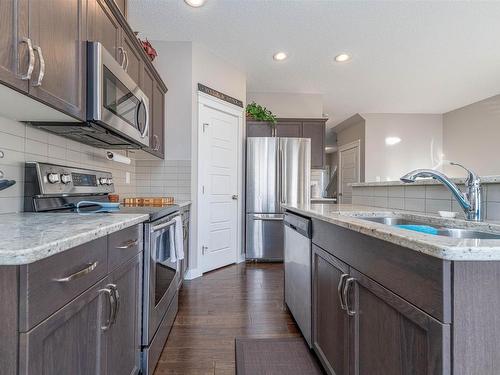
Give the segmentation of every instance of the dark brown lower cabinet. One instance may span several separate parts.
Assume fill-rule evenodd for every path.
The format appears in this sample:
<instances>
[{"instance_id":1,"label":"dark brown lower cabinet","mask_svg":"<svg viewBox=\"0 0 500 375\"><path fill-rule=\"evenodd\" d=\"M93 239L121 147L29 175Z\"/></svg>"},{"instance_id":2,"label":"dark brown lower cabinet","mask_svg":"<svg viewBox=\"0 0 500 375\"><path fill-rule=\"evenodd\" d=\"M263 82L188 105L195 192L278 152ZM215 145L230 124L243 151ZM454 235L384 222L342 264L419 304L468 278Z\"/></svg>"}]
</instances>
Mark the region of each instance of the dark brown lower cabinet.
<instances>
[{"instance_id":1,"label":"dark brown lower cabinet","mask_svg":"<svg viewBox=\"0 0 500 375\"><path fill-rule=\"evenodd\" d=\"M353 278L353 286L350 291L348 307L354 311L351 321L353 335L350 341L352 356L351 364L353 368L352 373L362 375L435 375L449 374L449 354L450 326L440 322L359 272L351 269L349 277Z\"/></svg>"},{"instance_id":2,"label":"dark brown lower cabinet","mask_svg":"<svg viewBox=\"0 0 500 375\"><path fill-rule=\"evenodd\" d=\"M140 337L139 318L141 302L141 294L140 275L142 262L141 261L142 253L127 263L116 270L109 276L111 285L115 285L118 297L118 307L114 321L110 328L106 333L107 337L106 341L107 345L107 375L131 375L139 373L140 353Z\"/></svg>"},{"instance_id":3,"label":"dark brown lower cabinet","mask_svg":"<svg viewBox=\"0 0 500 375\"><path fill-rule=\"evenodd\" d=\"M349 270L348 266L313 244L312 259L313 274L312 285L312 304L313 308L312 315L313 324L312 329L313 348L327 373L333 375L349 375L348 355L349 351L349 318L342 308L338 292L338 286Z\"/></svg>"},{"instance_id":4,"label":"dark brown lower cabinet","mask_svg":"<svg viewBox=\"0 0 500 375\"><path fill-rule=\"evenodd\" d=\"M108 307L104 302L103 290L108 282L104 279L95 285L27 333L22 333L19 338L19 374L28 375L34 374L41 375L73 374L86 375L93 375L105 372L105 355L103 355L105 346L104 337L102 333L102 316L106 316Z\"/></svg>"},{"instance_id":5,"label":"dark brown lower cabinet","mask_svg":"<svg viewBox=\"0 0 500 375\"><path fill-rule=\"evenodd\" d=\"M450 325L442 323L376 282L317 246L313 244L312 277L312 290L313 348L328 375L439 375L450 374Z\"/></svg>"}]
</instances>

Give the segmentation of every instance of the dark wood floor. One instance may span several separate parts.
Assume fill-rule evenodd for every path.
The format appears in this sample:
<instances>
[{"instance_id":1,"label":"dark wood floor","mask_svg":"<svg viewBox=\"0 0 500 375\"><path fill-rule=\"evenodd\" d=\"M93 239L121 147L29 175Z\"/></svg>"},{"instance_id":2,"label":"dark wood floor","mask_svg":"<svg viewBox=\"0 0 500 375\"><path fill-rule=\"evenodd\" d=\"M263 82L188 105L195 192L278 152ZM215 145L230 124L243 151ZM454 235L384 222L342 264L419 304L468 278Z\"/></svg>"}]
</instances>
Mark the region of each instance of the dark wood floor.
<instances>
[{"instance_id":1,"label":"dark wood floor","mask_svg":"<svg viewBox=\"0 0 500 375\"><path fill-rule=\"evenodd\" d=\"M174 374L194 374L198 375L211 374L223 375L235 373L235 362L234 341L235 337L294 337L300 335L294 321L283 305L283 264L247 264L243 263L211 272L198 279L184 283L180 293L178 314L168 340L156 369L155 375Z\"/></svg>"}]
</instances>

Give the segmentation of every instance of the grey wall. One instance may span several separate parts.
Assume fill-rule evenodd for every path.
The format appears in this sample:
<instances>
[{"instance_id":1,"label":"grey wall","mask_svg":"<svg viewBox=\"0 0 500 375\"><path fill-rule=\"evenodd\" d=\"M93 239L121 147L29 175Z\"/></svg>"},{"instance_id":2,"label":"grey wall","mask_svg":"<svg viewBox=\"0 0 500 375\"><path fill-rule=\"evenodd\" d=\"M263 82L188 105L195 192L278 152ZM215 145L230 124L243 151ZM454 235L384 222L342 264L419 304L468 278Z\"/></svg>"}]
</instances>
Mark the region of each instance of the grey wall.
<instances>
[{"instance_id":1,"label":"grey wall","mask_svg":"<svg viewBox=\"0 0 500 375\"><path fill-rule=\"evenodd\" d=\"M500 175L500 157L498 152L498 148L500 143L500 95L498 95L479 102L454 110L443 115L443 148L445 159L463 163L481 175ZM453 176L460 176L464 174L462 170L445 165L445 172Z\"/></svg>"}]
</instances>

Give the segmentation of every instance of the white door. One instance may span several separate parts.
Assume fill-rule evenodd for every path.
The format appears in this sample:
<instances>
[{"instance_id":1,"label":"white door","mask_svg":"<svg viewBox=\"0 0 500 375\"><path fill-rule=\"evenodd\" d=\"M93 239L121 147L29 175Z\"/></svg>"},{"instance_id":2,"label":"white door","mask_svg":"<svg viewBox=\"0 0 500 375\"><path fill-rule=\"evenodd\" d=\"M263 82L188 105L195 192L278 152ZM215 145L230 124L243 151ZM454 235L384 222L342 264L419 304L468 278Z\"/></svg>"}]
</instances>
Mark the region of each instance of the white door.
<instances>
[{"instance_id":1,"label":"white door","mask_svg":"<svg viewBox=\"0 0 500 375\"><path fill-rule=\"evenodd\" d=\"M339 202L345 204L352 204L352 187L348 184L359 182L360 180L360 143L358 141L339 147Z\"/></svg>"},{"instance_id":2,"label":"white door","mask_svg":"<svg viewBox=\"0 0 500 375\"><path fill-rule=\"evenodd\" d=\"M238 154L239 118L233 114L205 105L201 105L199 114L200 132L200 151L199 160L201 192L200 199L200 220L198 224L202 249L202 273L237 262L238 232Z\"/></svg>"}]
</instances>

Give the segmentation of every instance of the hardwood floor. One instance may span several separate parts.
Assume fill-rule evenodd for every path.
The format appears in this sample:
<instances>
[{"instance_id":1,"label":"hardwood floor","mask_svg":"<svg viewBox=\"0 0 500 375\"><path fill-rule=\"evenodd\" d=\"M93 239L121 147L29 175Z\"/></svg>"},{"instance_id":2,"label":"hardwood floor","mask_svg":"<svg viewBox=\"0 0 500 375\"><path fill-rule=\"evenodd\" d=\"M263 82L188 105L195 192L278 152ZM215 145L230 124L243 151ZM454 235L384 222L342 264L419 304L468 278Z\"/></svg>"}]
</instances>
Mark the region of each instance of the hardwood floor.
<instances>
[{"instance_id":1,"label":"hardwood floor","mask_svg":"<svg viewBox=\"0 0 500 375\"><path fill-rule=\"evenodd\" d=\"M234 341L235 337L293 337L300 336L297 326L284 306L283 297L283 265L269 263L243 264L231 266L209 273L198 279L184 283L179 299L179 312L154 374L157 375L173 374L220 375L235 374L235 362Z\"/></svg>"}]
</instances>

